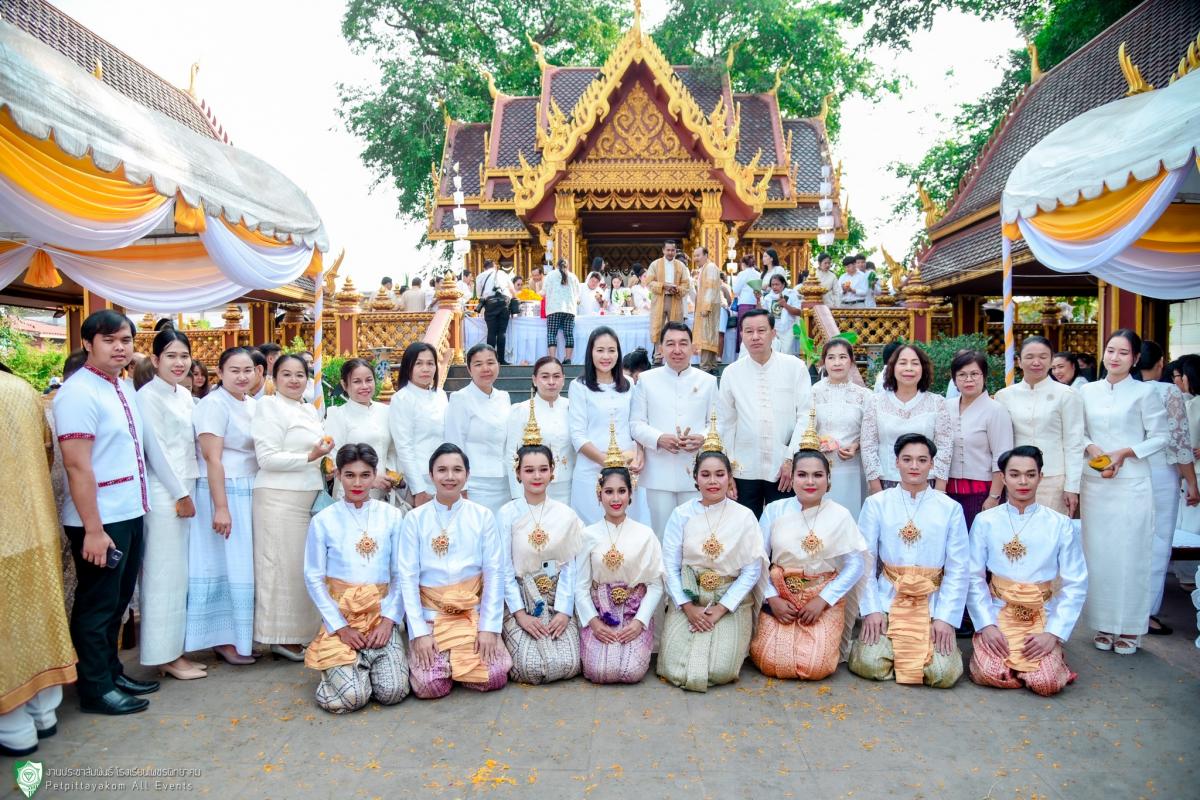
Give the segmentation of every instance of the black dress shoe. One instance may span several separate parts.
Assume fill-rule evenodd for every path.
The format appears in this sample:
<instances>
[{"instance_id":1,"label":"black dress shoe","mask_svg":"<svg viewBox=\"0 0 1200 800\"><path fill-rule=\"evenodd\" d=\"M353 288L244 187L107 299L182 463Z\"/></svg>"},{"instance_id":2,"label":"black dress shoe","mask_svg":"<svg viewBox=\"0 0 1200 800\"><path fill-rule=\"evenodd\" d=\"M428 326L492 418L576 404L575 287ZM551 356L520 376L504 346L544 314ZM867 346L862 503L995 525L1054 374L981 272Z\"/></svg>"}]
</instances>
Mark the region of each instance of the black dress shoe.
<instances>
[{"instance_id":1,"label":"black dress shoe","mask_svg":"<svg viewBox=\"0 0 1200 800\"><path fill-rule=\"evenodd\" d=\"M1150 620L1157 624L1157 628L1153 627L1149 627L1147 631L1148 635L1161 636L1169 636L1174 632L1172 627L1161 622L1157 616L1151 616Z\"/></svg>"},{"instance_id":2,"label":"black dress shoe","mask_svg":"<svg viewBox=\"0 0 1200 800\"><path fill-rule=\"evenodd\" d=\"M159 682L155 681L139 681L124 675L118 675L114 681L117 688L130 695L141 695L153 693L159 690L160 686Z\"/></svg>"},{"instance_id":3,"label":"black dress shoe","mask_svg":"<svg viewBox=\"0 0 1200 800\"><path fill-rule=\"evenodd\" d=\"M92 699L80 698L80 708L82 712L110 715L120 715L136 713L145 710L149 705L149 701L129 695L119 689L113 689L98 698Z\"/></svg>"},{"instance_id":4,"label":"black dress shoe","mask_svg":"<svg viewBox=\"0 0 1200 800\"><path fill-rule=\"evenodd\" d=\"M0 743L0 756L15 758L29 755L37 751L38 747L36 744L31 747L22 749L16 749L10 748Z\"/></svg>"},{"instance_id":5,"label":"black dress shoe","mask_svg":"<svg viewBox=\"0 0 1200 800\"><path fill-rule=\"evenodd\" d=\"M53 736L57 733L57 724L55 724L45 729L40 729L35 732L39 740L49 738Z\"/></svg>"}]
</instances>

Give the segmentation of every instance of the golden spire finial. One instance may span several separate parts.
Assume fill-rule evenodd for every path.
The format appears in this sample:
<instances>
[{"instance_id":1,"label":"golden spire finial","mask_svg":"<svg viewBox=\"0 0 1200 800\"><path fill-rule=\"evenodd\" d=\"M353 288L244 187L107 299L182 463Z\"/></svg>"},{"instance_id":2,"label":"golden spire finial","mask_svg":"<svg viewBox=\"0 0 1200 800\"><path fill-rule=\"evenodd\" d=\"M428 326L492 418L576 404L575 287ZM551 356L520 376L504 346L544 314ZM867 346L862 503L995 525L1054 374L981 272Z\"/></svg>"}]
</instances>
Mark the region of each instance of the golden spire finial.
<instances>
[{"instance_id":1,"label":"golden spire finial","mask_svg":"<svg viewBox=\"0 0 1200 800\"><path fill-rule=\"evenodd\" d=\"M718 432L717 427L717 415L715 409L710 413L710 424L702 443L697 453L714 452L725 453L726 451Z\"/></svg>"},{"instance_id":2,"label":"golden spire finial","mask_svg":"<svg viewBox=\"0 0 1200 800\"><path fill-rule=\"evenodd\" d=\"M733 66L736 53L744 41L744 37L733 42L727 52L725 61L727 70L731 70Z\"/></svg>"},{"instance_id":3,"label":"golden spire finial","mask_svg":"<svg viewBox=\"0 0 1200 800\"><path fill-rule=\"evenodd\" d=\"M97 79L103 79L103 67L101 59L97 57L94 59L94 63L93 76Z\"/></svg>"},{"instance_id":4,"label":"golden spire finial","mask_svg":"<svg viewBox=\"0 0 1200 800\"><path fill-rule=\"evenodd\" d=\"M777 93L782 84L782 75L791 65L792 59L790 59L781 66L775 70L774 77L774 83L768 93L773 95Z\"/></svg>"},{"instance_id":5,"label":"golden spire finial","mask_svg":"<svg viewBox=\"0 0 1200 800\"><path fill-rule=\"evenodd\" d=\"M640 32L642 12L642 4L641 0L633 0L633 4L634 20L633 27Z\"/></svg>"},{"instance_id":6,"label":"golden spire finial","mask_svg":"<svg viewBox=\"0 0 1200 800\"><path fill-rule=\"evenodd\" d=\"M535 402L537 395L535 390L529 399L529 416L523 432L522 446L536 446L543 444L540 429L535 418Z\"/></svg>"},{"instance_id":7,"label":"golden spire finial","mask_svg":"<svg viewBox=\"0 0 1200 800\"><path fill-rule=\"evenodd\" d=\"M1185 53L1181 59L1176 71L1170 78L1171 83L1194 70L1200 69L1200 34L1198 34L1195 40L1189 44Z\"/></svg>"},{"instance_id":8,"label":"golden spire finial","mask_svg":"<svg viewBox=\"0 0 1200 800\"><path fill-rule=\"evenodd\" d=\"M1120 68L1127 82L1128 88L1125 96L1130 96L1153 90L1154 87L1146 82L1137 66L1132 61L1126 50L1126 43L1122 42L1118 50L1118 60Z\"/></svg>"},{"instance_id":9,"label":"golden spire finial","mask_svg":"<svg viewBox=\"0 0 1200 800\"><path fill-rule=\"evenodd\" d=\"M918 181L917 185L918 193L925 218L925 224L928 229L937 223L940 217L939 209L935 204L922 183Z\"/></svg>"},{"instance_id":10,"label":"golden spire finial","mask_svg":"<svg viewBox=\"0 0 1200 800\"><path fill-rule=\"evenodd\" d=\"M835 94L834 92L829 92L823 97L820 109L816 118L823 122L827 121L827 117L830 110L830 106Z\"/></svg>"},{"instance_id":11,"label":"golden spire finial","mask_svg":"<svg viewBox=\"0 0 1200 800\"><path fill-rule=\"evenodd\" d=\"M820 450L821 441L816 428L816 416L815 405L810 409L808 426L799 443L799 448L803 450Z\"/></svg>"},{"instance_id":12,"label":"golden spire finial","mask_svg":"<svg viewBox=\"0 0 1200 800\"><path fill-rule=\"evenodd\" d=\"M193 62L190 67L189 74L189 84L187 92L193 99L197 98L197 75L200 69L200 64L197 62Z\"/></svg>"},{"instance_id":13,"label":"golden spire finial","mask_svg":"<svg viewBox=\"0 0 1200 800\"><path fill-rule=\"evenodd\" d=\"M1031 85L1040 80L1043 75L1039 62L1037 45L1031 40L1026 41L1026 48L1030 57L1031 79L1030 81Z\"/></svg>"},{"instance_id":14,"label":"golden spire finial","mask_svg":"<svg viewBox=\"0 0 1200 800\"><path fill-rule=\"evenodd\" d=\"M544 56L544 47L533 39L527 32L525 36L534 53L539 68L544 71L549 65Z\"/></svg>"},{"instance_id":15,"label":"golden spire finial","mask_svg":"<svg viewBox=\"0 0 1200 800\"><path fill-rule=\"evenodd\" d=\"M494 101L500 93L500 92L495 82L493 74L490 71L480 68L480 75L486 80L490 96Z\"/></svg>"},{"instance_id":16,"label":"golden spire finial","mask_svg":"<svg viewBox=\"0 0 1200 800\"><path fill-rule=\"evenodd\" d=\"M624 454L621 449L617 440L615 426L615 418L610 418L610 424L609 428L610 440L608 448L603 464L604 468L626 467L627 463Z\"/></svg>"}]
</instances>

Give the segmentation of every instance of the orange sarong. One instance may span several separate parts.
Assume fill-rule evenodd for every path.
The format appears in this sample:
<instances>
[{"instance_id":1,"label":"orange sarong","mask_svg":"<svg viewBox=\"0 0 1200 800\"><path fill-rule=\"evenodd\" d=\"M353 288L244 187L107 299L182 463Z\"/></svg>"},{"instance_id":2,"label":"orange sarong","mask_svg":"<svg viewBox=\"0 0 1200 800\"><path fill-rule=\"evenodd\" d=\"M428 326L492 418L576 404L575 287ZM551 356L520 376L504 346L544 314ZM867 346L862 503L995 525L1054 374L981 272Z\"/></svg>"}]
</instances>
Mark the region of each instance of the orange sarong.
<instances>
[{"instance_id":1,"label":"orange sarong","mask_svg":"<svg viewBox=\"0 0 1200 800\"><path fill-rule=\"evenodd\" d=\"M782 624L771 614L765 611L759 612L758 625L750 646L750 658L765 676L785 679L820 680L835 672L839 661L840 646L844 622L844 598L829 608L811 625L802 625L798 621L789 625ZM770 579L780 596L798 608L802 608L838 575L836 571L813 574L772 565L770 569Z\"/></svg>"},{"instance_id":2,"label":"orange sarong","mask_svg":"<svg viewBox=\"0 0 1200 800\"><path fill-rule=\"evenodd\" d=\"M931 663L933 655L929 596L939 588L943 569L917 566L893 566L884 564L883 573L897 590L889 612L887 634L893 645L895 679L897 683L922 685L924 667Z\"/></svg>"},{"instance_id":3,"label":"orange sarong","mask_svg":"<svg viewBox=\"0 0 1200 800\"><path fill-rule=\"evenodd\" d=\"M348 625L365 636L374 628L381 618L381 604L388 591L388 584L353 584L327 576L326 584ZM323 623L321 628L309 645L305 657L305 666L319 670L357 663L359 653L348 646L332 631L328 631Z\"/></svg>"},{"instance_id":4,"label":"orange sarong","mask_svg":"<svg viewBox=\"0 0 1200 800\"><path fill-rule=\"evenodd\" d=\"M990 585L992 595L1006 602L998 614L997 625L1006 638L1010 654L1004 663L1016 672L1032 672L1038 669L1040 661L1026 658L1023 654L1025 639L1031 634L1038 634L1044 632L1045 618L1044 604L1053 594L1053 582L1031 583L1016 582L993 573Z\"/></svg>"},{"instance_id":5,"label":"orange sarong","mask_svg":"<svg viewBox=\"0 0 1200 800\"><path fill-rule=\"evenodd\" d=\"M489 678L488 670L476 650L479 622L478 607L480 603L483 584L482 574L446 587L420 587L420 599L424 607L437 609L438 614L432 622L434 642L439 652L448 652L452 679L461 683L487 683Z\"/></svg>"}]
</instances>

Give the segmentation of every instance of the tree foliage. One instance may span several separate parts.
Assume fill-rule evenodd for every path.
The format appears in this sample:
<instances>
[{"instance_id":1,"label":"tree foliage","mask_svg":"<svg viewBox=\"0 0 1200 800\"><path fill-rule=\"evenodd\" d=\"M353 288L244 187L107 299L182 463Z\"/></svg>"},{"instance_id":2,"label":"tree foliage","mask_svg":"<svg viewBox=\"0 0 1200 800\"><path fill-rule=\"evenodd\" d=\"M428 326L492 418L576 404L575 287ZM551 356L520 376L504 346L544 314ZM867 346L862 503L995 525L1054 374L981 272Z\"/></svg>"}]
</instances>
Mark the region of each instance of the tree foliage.
<instances>
[{"instance_id":1,"label":"tree foliage","mask_svg":"<svg viewBox=\"0 0 1200 800\"><path fill-rule=\"evenodd\" d=\"M491 71L500 90L513 95L532 95L540 91L540 71L527 39L543 44L547 60L558 65L594 65L602 63L631 22L631 2L623 0L474 0L468 4L443 0L350 0L342 24L343 35L356 51L372 55L380 72L378 83L366 86L340 86L341 116L347 127L365 143L361 157L379 181L392 183L398 191L400 215L421 218L432 191L430 166L441 160L444 128L439 100L456 120L483 121L490 118L492 103L481 69ZM672 63L692 64L720 81L729 47L738 42L732 73L734 91L766 91L773 86L775 69L788 64L778 96L784 115L808 116L816 114L826 93L835 94L828 119L831 131L837 129L837 98L858 92L868 96L896 86L880 79L867 59L846 45L839 28L843 20L839 5L798 0L670 0L666 19L651 33Z\"/></svg>"},{"instance_id":2,"label":"tree foliage","mask_svg":"<svg viewBox=\"0 0 1200 800\"><path fill-rule=\"evenodd\" d=\"M45 349L34 347L30 337L13 329L7 317L0 316L0 360L16 375L26 380L36 389L40 391L47 387L52 376L61 375L65 354L62 346L50 345Z\"/></svg>"}]
</instances>

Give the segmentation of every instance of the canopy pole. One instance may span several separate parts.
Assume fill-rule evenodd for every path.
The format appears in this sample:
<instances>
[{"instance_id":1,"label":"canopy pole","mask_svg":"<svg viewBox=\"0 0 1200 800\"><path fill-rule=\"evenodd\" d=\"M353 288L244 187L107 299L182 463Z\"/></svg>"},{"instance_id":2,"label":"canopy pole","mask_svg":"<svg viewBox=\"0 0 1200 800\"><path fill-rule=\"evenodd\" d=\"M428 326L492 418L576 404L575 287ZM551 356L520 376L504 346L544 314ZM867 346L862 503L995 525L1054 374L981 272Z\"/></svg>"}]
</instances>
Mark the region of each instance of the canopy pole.
<instances>
[{"instance_id":1,"label":"canopy pole","mask_svg":"<svg viewBox=\"0 0 1200 800\"><path fill-rule=\"evenodd\" d=\"M1007 235L1002 231L1002 276L1004 341L1005 379L1006 386L1013 385L1015 378L1014 308L1012 278L1012 265L1011 242Z\"/></svg>"},{"instance_id":2,"label":"canopy pole","mask_svg":"<svg viewBox=\"0 0 1200 800\"><path fill-rule=\"evenodd\" d=\"M323 321L324 299L324 283L326 270L323 263L316 279L315 290L314 317L314 378L315 388L313 404L317 411L319 416L323 416L323 406L324 402L322 374L323 362Z\"/></svg>"}]
</instances>

